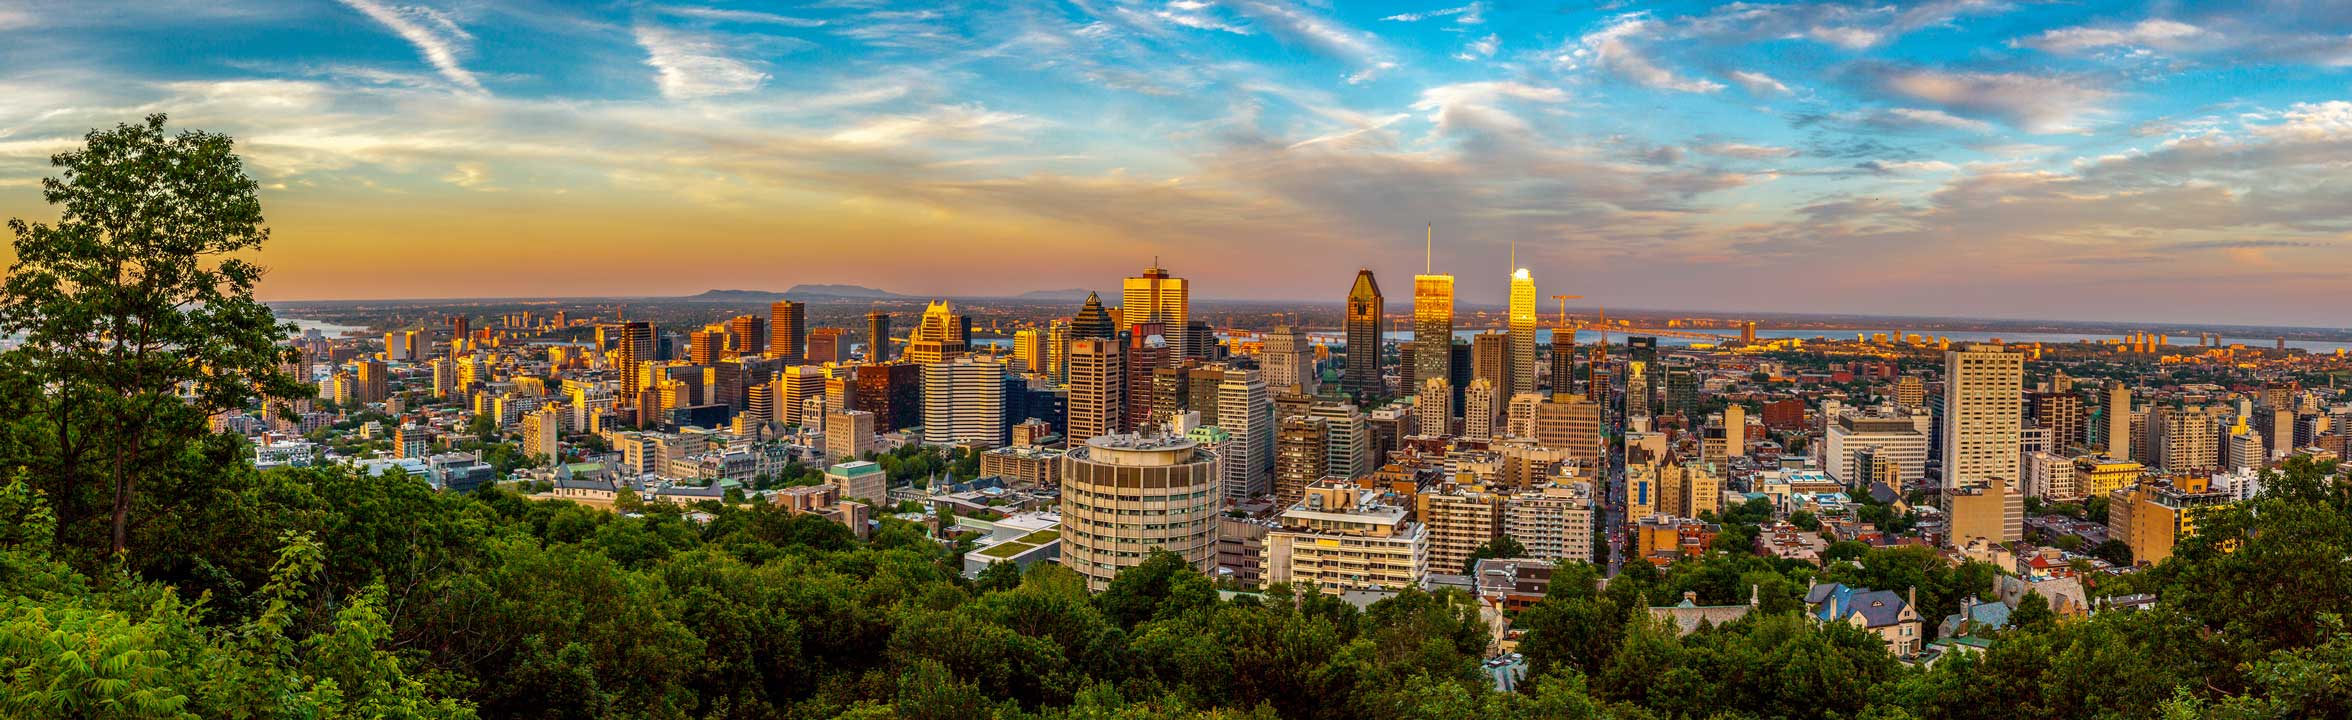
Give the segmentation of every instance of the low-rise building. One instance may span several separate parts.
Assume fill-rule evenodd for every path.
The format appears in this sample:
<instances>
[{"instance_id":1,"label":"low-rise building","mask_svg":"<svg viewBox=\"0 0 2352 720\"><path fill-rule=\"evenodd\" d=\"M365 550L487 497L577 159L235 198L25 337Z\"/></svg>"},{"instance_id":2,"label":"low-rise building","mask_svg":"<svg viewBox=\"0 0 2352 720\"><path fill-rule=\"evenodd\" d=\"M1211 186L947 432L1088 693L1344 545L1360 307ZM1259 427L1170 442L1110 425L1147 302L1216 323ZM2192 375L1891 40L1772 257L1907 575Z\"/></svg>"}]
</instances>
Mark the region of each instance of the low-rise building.
<instances>
[{"instance_id":1,"label":"low-rise building","mask_svg":"<svg viewBox=\"0 0 2352 720\"><path fill-rule=\"evenodd\" d=\"M1916 590L1910 589L1908 597L1892 591L1850 587L1839 583L1816 584L1809 589L1805 599L1808 615L1822 623L1846 623L1879 636L1892 654L1903 657L1915 654L1923 647L1922 622L1915 608Z\"/></svg>"},{"instance_id":2,"label":"low-rise building","mask_svg":"<svg viewBox=\"0 0 2352 720\"><path fill-rule=\"evenodd\" d=\"M1278 527L1269 531L1265 539L1264 564L1266 583L1289 583L1303 592L1309 589L1331 595L1342 595L1352 590L1398 590L1415 585L1429 569L1426 529L1412 520L1410 509L1376 490L1366 490L1346 481L1324 480L1305 488L1300 502L1278 516Z\"/></svg>"}]
</instances>

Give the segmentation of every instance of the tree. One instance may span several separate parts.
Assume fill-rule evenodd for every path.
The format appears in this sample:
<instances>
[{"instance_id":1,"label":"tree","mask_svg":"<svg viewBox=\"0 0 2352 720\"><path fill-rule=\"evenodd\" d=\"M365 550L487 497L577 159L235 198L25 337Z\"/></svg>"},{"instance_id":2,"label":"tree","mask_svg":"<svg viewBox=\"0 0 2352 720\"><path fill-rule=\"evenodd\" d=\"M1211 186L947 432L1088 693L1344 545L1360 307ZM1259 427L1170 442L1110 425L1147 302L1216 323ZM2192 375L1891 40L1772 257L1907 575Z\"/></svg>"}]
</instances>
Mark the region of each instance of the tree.
<instances>
[{"instance_id":1,"label":"tree","mask_svg":"<svg viewBox=\"0 0 2352 720\"><path fill-rule=\"evenodd\" d=\"M155 114L140 124L90 132L83 147L51 157L61 176L43 179L43 198L60 211L55 225L11 219L16 257L0 299L0 332L22 334L22 344L2 358L10 387L4 393L24 451L15 461L31 468L59 509L61 530L77 540L89 539L103 514L111 554L128 553L136 505L160 515L201 494L174 485L206 482L206 474L183 463L208 434L205 419L216 412L310 394L306 386L278 369L292 351L279 343L291 330L252 296L263 269L237 256L259 249L268 236L255 190L227 136L193 131L167 135L164 115Z\"/></svg>"},{"instance_id":2,"label":"tree","mask_svg":"<svg viewBox=\"0 0 2352 720\"><path fill-rule=\"evenodd\" d=\"M1475 573L1477 565L1480 561L1486 559L1517 558L1526 557L1527 551L1519 541L1507 535L1501 535L1475 548L1466 560L1462 571L1465 575Z\"/></svg>"},{"instance_id":3,"label":"tree","mask_svg":"<svg viewBox=\"0 0 2352 720\"><path fill-rule=\"evenodd\" d=\"M2009 618L2010 626L2021 630L2034 631L2044 630L2056 623L2056 617L2049 604L2048 600L2038 592L2030 591L2021 599Z\"/></svg>"}]
</instances>

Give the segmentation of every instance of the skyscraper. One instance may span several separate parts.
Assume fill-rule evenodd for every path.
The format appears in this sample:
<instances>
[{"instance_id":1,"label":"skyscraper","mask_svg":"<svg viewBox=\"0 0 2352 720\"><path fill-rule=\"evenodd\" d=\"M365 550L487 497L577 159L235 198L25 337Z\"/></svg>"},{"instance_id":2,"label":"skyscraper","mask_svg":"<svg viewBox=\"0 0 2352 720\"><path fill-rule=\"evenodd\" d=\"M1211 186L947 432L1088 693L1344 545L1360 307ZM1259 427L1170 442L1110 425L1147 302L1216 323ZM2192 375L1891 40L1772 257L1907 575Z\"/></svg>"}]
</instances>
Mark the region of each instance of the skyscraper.
<instances>
[{"instance_id":1,"label":"skyscraper","mask_svg":"<svg viewBox=\"0 0 2352 720\"><path fill-rule=\"evenodd\" d=\"M1950 488L1980 485L1995 478L2014 485L2018 480L2021 460L2023 353L2008 352L2000 345L1971 345L1945 352L1943 424L1943 487Z\"/></svg>"},{"instance_id":2,"label":"skyscraper","mask_svg":"<svg viewBox=\"0 0 2352 720\"><path fill-rule=\"evenodd\" d=\"M1125 361L1125 419L1121 427L1142 433L1154 414L1152 386L1155 370L1174 366L1174 350L1162 333L1164 326L1157 322L1136 324L1129 338Z\"/></svg>"},{"instance_id":3,"label":"skyscraper","mask_svg":"<svg viewBox=\"0 0 2352 720\"><path fill-rule=\"evenodd\" d=\"M1449 382L1443 376L1433 376L1423 381L1415 400L1415 409L1420 425L1420 435L1440 437L1451 435L1451 402L1453 393Z\"/></svg>"},{"instance_id":4,"label":"skyscraper","mask_svg":"<svg viewBox=\"0 0 2352 720\"><path fill-rule=\"evenodd\" d=\"M1528 269L1522 267L1514 269L1509 282L1507 329L1509 336L1509 382L1501 394L1505 396L1534 392L1537 387L1536 359L1537 309L1536 289Z\"/></svg>"},{"instance_id":5,"label":"skyscraper","mask_svg":"<svg viewBox=\"0 0 2352 720\"><path fill-rule=\"evenodd\" d=\"M1005 402L1004 366L994 359L966 356L923 365L924 443L938 445L966 444L984 447L1003 445Z\"/></svg>"},{"instance_id":6,"label":"skyscraper","mask_svg":"<svg viewBox=\"0 0 2352 720\"><path fill-rule=\"evenodd\" d=\"M868 324L866 362L873 363L887 362L893 358L890 329L891 314L881 311L871 311L866 316Z\"/></svg>"},{"instance_id":7,"label":"skyscraper","mask_svg":"<svg viewBox=\"0 0 2352 720\"><path fill-rule=\"evenodd\" d=\"M1227 370L1218 388L1218 425L1233 435L1233 443L1225 463L1225 493L1228 498L1243 498L1268 492L1274 463L1273 455L1276 429L1271 398L1258 370Z\"/></svg>"},{"instance_id":8,"label":"skyscraper","mask_svg":"<svg viewBox=\"0 0 2352 720\"><path fill-rule=\"evenodd\" d=\"M792 363L802 362L805 356L806 321L805 316L806 307L803 303L787 300L779 300L772 304L769 324L771 336L767 348L770 355Z\"/></svg>"},{"instance_id":9,"label":"skyscraper","mask_svg":"<svg viewBox=\"0 0 2352 720\"><path fill-rule=\"evenodd\" d=\"M1118 327L1095 293L1090 292L1079 311L1073 318L1069 335L1072 340L1085 339L1111 339L1117 337Z\"/></svg>"},{"instance_id":10,"label":"skyscraper","mask_svg":"<svg viewBox=\"0 0 2352 720\"><path fill-rule=\"evenodd\" d=\"M1385 395L1386 390L1381 371L1383 304L1384 299L1371 270L1361 268L1348 294L1345 321L1346 364L1342 382L1343 389L1361 404L1370 398Z\"/></svg>"},{"instance_id":11,"label":"skyscraper","mask_svg":"<svg viewBox=\"0 0 2352 720\"><path fill-rule=\"evenodd\" d=\"M2124 381L2117 379L2109 382L2102 412L2105 421L2101 446L2108 458L2116 460L2129 460L2131 456L2130 448L2131 406L2131 390Z\"/></svg>"},{"instance_id":12,"label":"skyscraper","mask_svg":"<svg viewBox=\"0 0 2352 720\"><path fill-rule=\"evenodd\" d=\"M696 365L715 365L724 354L728 333L724 326L714 324L690 333L689 361Z\"/></svg>"},{"instance_id":13,"label":"skyscraper","mask_svg":"<svg viewBox=\"0 0 2352 720\"><path fill-rule=\"evenodd\" d=\"M1468 377L1461 384L1466 390L1470 381L1485 379L1498 391L1515 385L1515 339L1507 334L1489 331L1480 333L1471 338L1471 360Z\"/></svg>"},{"instance_id":14,"label":"skyscraper","mask_svg":"<svg viewBox=\"0 0 2352 720\"><path fill-rule=\"evenodd\" d=\"M644 363L652 361L655 357L654 329L650 323L638 321L625 323L619 326L615 344L616 362L620 371L620 387L617 396L624 407L632 407L641 390L648 385L644 375ZM641 425L651 420L640 418Z\"/></svg>"},{"instance_id":15,"label":"skyscraper","mask_svg":"<svg viewBox=\"0 0 2352 720\"><path fill-rule=\"evenodd\" d=\"M732 348L738 355L754 356L764 354L767 337L766 324L762 319L754 315L739 315L729 320L728 329L732 340L736 345Z\"/></svg>"},{"instance_id":16,"label":"skyscraper","mask_svg":"<svg viewBox=\"0 0 2352 720\"><path fill-rule=\"evenodd\" d=\"M1192 357L1195 349L1186 347L1182 330L1188 323L1188 288L1186 280L1172 276L1156 264L1138 276L1126 278L1123 285L1121 322L1130 327L1157 322L1163 327L1161 334L1169 344L1174 357Z\"/></svg>"},{"instance_id":17,"label":"skyscraper","mask_svg":"<svg viewBox=\"0 0 2352 720\"><path fill-rule=\"evenodd\" d=\"M1471 381L1466 391L1463 409L1463 437L1476 440L1492 440L1496 435L1495 428L1499 415L1500 405L1497 400L1496 385L1486 378L1478 378Z\"/></svg>"},{"instance_id":18,"label":"skyscraper","mask_svg":"<svg viewBox=\"0 0 2352 720\"><path fill-rule=\"evenodd\" d=\"M1049 325L1046 338L1047 372L1052 383L1056 385L1065 385L1068 381L1069 350L1071 338L1071 327L1068 319L1054 319Z\"/></svg>"},{"instance_id":19,"label":"skyscraper","mask_svg":"<svg viewBox=\"0 0 2352 720\"><path fill-rule=\"evenodd\" d=\"M943 362L962 356L968 351L968 339L966 335L965 320L953 312L952 307L947 301L935 301L930 303L910 337L906 353L906 360L919 364Z\"/></svg>"},{"instance_id":20,"label":"skyscraper","mask_svg":"<svg viewBox=\"0 0 2352 720\"><path fill-rule=\"evenodd\" d=\"M804 363L815 365L844 362L849 359L847 336L849 331L839 328L827 328L809 329L807 342L804 349Z\"/></svg>"},{"instance_id":21,"label":"skyscraper","mask_svg":"<svg viewBox=\"0 0 2352 720\"><path fill-rule=\"evenodd\" d=\"M1013 355L1016 371L1023 373L1045 373L1049 359L1046 347L1046 333L1033 327L1016 331L1013 344Z\"/></svg>"},{"instance_id":22,"label":"skyscraper","mask_svg":"<svg viewBox=\"0 0 2352 720\"><path fill-rule=\"evenodd\" d=\"M1306 332L1291 326L1278 326L1264 335L1262 344L1263 352L1261 363L1269 388L1274 392L1313 395L1319 388L1319 374L1315 369L1314 355Z\"/></svg>"},{"instance_id":23,"label":"skyscraper","mask_svg":"<svg viewBox=\"0 0 2352 720\"><path fill-rule=\"evenodd\" d=\"M1124 418L1124 389L1122 348L1115 339L1099 338L1073 340L1070 346L1068 432L1069 443L1078 444L1092 438L1119 432Z\"/></svg>"},{"instance_id":24,"label":"skyscraper","mask_svg":"<svg viewBox=\"0 0 2352 720\"><path fill-rule=\"evenodd\" d=\"M1446 379L1452 377L1450 346L1452 341L1453 321L1453 276L1425 274L1415 276L1414 332L1415 352L1413 356L1415 382L1424 382L1428 379Z\"/></svg>"}]
</instances>

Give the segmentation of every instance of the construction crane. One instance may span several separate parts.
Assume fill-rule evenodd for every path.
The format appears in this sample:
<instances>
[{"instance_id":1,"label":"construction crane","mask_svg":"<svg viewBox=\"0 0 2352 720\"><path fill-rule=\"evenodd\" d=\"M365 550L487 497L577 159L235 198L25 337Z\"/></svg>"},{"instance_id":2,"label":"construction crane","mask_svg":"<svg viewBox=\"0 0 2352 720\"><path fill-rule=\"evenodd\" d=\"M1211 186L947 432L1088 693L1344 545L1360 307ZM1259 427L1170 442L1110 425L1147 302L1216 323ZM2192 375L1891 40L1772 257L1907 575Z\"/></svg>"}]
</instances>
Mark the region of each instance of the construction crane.
<instances>
[{"instance_id":1,"label":"construction crane","mask_svg":"<svg viewBox=\"0 0 2352 720\"><path fill-rule=\"evenodd\" d=\"M1584 299L1585 296L1577 295L1554 295L1550 297L1558 301L1559 309L1559 327L1568 327L1568 319L1565 310L1565 301L1569 299Z\"/></svg>"}]
</instances>

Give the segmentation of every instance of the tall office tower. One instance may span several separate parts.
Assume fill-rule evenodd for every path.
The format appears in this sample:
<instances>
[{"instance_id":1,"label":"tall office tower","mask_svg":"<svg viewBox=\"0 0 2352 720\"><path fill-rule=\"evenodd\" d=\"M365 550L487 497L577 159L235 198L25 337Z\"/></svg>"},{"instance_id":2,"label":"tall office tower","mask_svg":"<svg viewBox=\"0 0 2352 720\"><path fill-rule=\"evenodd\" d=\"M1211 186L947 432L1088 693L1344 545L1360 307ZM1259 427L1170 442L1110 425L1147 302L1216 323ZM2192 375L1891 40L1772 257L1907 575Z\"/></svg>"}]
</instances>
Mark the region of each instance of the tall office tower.
<instances>
[{"instance_id":1,"label":"tall office tower","mask_svg":"<svg viewBox=\"0 0 2352 720\"><path fill-rule=\"evenodd\" d=\"M868 364L886 362L894 358L891 345L891 314L881 311L871 311L866 316L868 327L866 340L867 346L865 359Z\"/></svg>"},{"instance_id":2,"label":"tall office tower","mask_svg":"<svg viewBox=\"0 0 2352 720\"><path fill-rule=\"evenodd\" d=\"M924 443L936 445L969 445L981 447L995 447L1003 444L1005 401L1004 365L996 360L967 356L923 366Z\"/></svg>"},{"instance_id":3,"label":"tall office tower","mask_svg":"<svg viewBox=\"0 0 2352 720\"><path fill-rule=\"evenodd\" d=\"M1604 341L1591 346L1584 373L1585 386L1584 393L1588 398L1606 407L1611 403L1613 394L1607 347L1604 336Z\"/></svg>"},{"instance_id":4,"label":"tall office tower","mask_svg":"<svg viewBox=\"0 0 2352 720\"><path fill-rule=\"evenodd\" d=\"M887 432L921 424L921 367L910 363L895 362L876 365L857 366L855 375L856 387L852 408L874 412L877 432Z\"/></svg>"},{"instance_id":5,"label":"tall office tower","mask_svg":"<svg viewBox=\"0 0 2352 720\"><path fill-rule=\"evenodd\" d=\"M690 333L689 360L693 365L715 365L726 352L728 332L724 326L714 324Z\"/></svg>"},{"instance_id":6,"label":"tall office tower","mask_svg":"<svg viewBox=\"0 0 2352 720\"><path fill-rule=\"evenodd\" d=\"M1649 336L1629 336L1627 340L1628 362L1626 373L1627 415L1633 416L1632 406L1638 380L1643 415L1647 415L1658 397L1659 374L1664 370L1658 365L1657 338ZM1637 362L1641 367L1638 377L1634 367Z\"/></svg>"},{"instance_id":7,"label":"tall office tower","mask_svg":"<svg viewBox=\"0 0 2352 720\"><path fill-rule=\"evenodd\" d=\"M1140 564L1157 548L1173 552L1204 574L1216 566L1220 478L1213 473L1214 458L1191 440L1181 437L1149 437L1113 435L1075 442L1063 458L1061 514L1064 540L1060 563L1086 577L1090 591L1104 590L1120 570Z\"/></svg>"},{"instance_id":8,"label":"tall office tower","mask_svg":"<svg viewBox=\"0 0 2352 720\"><path fill-rule=\"evenodd\" d=\"M1495 383L1485 378L1472 379L1466 391L1463 412L1463 438L1476 440L1492 440L1495 436L1499 408Z\"/></svg>"},{"instance_id":9,"label":"tall office tower","mask_svg":"<svg viewBox=\"0 0 2352 720\"><path fill-rule=\"evenodd\" d=\"M1399 359L1397 367L1399 376L1401 395L1406 396L1413 396L1418 390L1418 380L1415 367L1416 343L1409 340L1398 343L1398 349Z\"/></svg>"},{"instance_id":10,"label":"tall office tower","mask_svg":"<svg viewBox=\"0 0 2352 720\"><path fill-rule=\"evenodd\" d=\"M1346 402L1316 402L1310 408L1308 416L1323 420L1329 457L1326 464L1325 475L1352 479L1370 474L1375 467L1374 450L1367 419L1357 406Z\"/></svg>"},{"instance_id":11,"label":"tall office tower","mask_svg":"<svg viewBox=\"0 0 2352 720\"><path fill-rule=\"evenodd\" d=\"M1538 318L1536 289L1528 269L1522 267L1513 270L1509 285L1507 328L1510 337L1509 348L1510 381L1502 395L1506 397L1520 393L1536 392L1537 386L1536 339Z\"/></svg>"},{"instance_id":12,"label":"tall office tower","mask_svg":"<svg viewBox=\"0 0 2352 720\"><path fill-rule=\"evenodd\" d=\"M729 320L728 327L729 332L736 345L733 349L738 355L755 356L764 354L768 334L765 321L754 315L738 315Z\"/></svg>"},{"instance_id":13,"label":"tall office tower","mask_svg":"<svg viewBox=\"0 0 2352 720\"><path fill-rule=\"evenodd\" d=\"M1277 393L1315 394L1319 388L1319 374L1316 370L1314 356L1307 333L1295 327L1286 325L1275 328L1263 336L1261 365L1270 390Z\"/></svg>"},{"instance_id":14,"label":"tall office tower","mask_svg":"<svg viewBox=\"0 0 2352 720\"><path fill-rule=\"evenodd\" d=\"M1187 322L1181 332L1185 339L1183 344L1187 353L1186 358L1191 359L1213 360L1219 357L1221 348L1214 327L1205 321L1195 319Z\"/></svg>"},{"instance_id":15,"label":"tall office tower","mask_svg":"<svg viewBox=\"0 0 2352 720\"><path fill-rule=\"evenodd\" d=\"M1049 354L1046 347L1046 332L1033 328L1017 330L1013 340L1014 368L1018 373L1039 374L1046 372L1049 360Z\"/></svg>"},{"instance_id":16,"label":"tall office tower","mask_svg":"<svg viewBox=\"0 0 2352 720\"><path fill-rule=\"evenodd\" d=\"M1575 343L1574 332L1566 327L1554 329L1550 361L1550 394L1554 397L1562 397L1577 393L1574 377L1577 351Z\"/></svg>"},{"instance_id":17,"label":"tall office tower","mask_svg":"<svg viewBox=\"0 0 2352 720\"><path fill-rule=\"evenodd\" d=\"M2216 413L2208 407L2158 407L2151 410L2148 422L2150 453L2157 461L2156 466L2166 472L2183 475L2214 471L2221 466L2220 438L2223 428Z\"/></svg>"},{"instance_id":18,"label":"tall office tower","mask_svg":"<svg viewBox=\"0 0 2352 720\"><path fill-rule=\"evenodd\" d=\"M462 315L454 315L447 318L453 343L464 341L471 337L470 317Z\"/></svg>"},{"instance_id":19,"label":"tall office tower","mask_svg":"<svg viewBox=\"0 0 2352 720\"><path fill-rule=\"evenodd\" d=\"M448 397L454 386L454 365L451 359L447 357L438 357L431 360L432 383L432 393L434 398L443 399ZM308 372L299 377L308 381Z\"/></svg>"},{"instance_id":20,"label":"tall office tower","mask_svg":"<svg viewBox=\"0 0 2352 720\"><path fill-rule=\"evenodd\" d=\"M1672 364L1665 367L1666 400L1665 411L1671 414L1680 414L1694 419L1699 407L1697 375L1694 368L1685 364Z\"/></svg>"},{"instance_id":21,"label":"tall office tower","mask_svg":"<svg viewBox=\"0 0 2352 720\"><path fill-rule=\"evenodd\" d=\"M354 393L360 403L384 402L390 397L388 373L389 369L387 364L381 360L368 359L355 362L357 372L358 392Z\"/></svg>"},{"instance_id":22,"label":"tall office tower","mask_svg":"<svg viewBox=\"0 0 2352 720\"><path fill-rule=\"evenodd\" d=\"M968 339L965 334L964 319L956 315L947 301L935 301L930 304L911 335L905 354L909 362L924 364L949 361L968 352Z\"/></svg>"},{"instance_id":23,"label":"tall office tower","mask_svg":"<svg viewBox=\"0 0 2352 720\"><path fill-rule=\"evenodd\" d=\"M616 363L620 371L620 385L617 396L624 407L636 407L635 402L641 390L650 385L644 373L644 364L656 359L654 329L650 323L638 321L620 324L615 339ZM651 420L640 418L641 426Z\"/></svg>"},{"instance_id":24,"label":"tall office tower","mask_svg":"<svg viewBox=\"0 0 2352 720\"><path fill-rule=\"evenodd\" d=\"M769 354L790 363L804 362L806 347L806 307L803 303L787 300L779 300L772 304L769 323L770 337L766 349Z\"/></svg>"},{"instance_id":25,"label":"tall office tower","mask_svg":"<svg viewBox=\"0 0 2352 720\"><path fill-rule=\"evenodd\" d=\"M1454 278L1449 275L1423 274L1414 277L1414 328L1413 381L1425 387L1428 379L1450 379L1454 376L1449 349L1452 342L1453 322Z\"/></svg>"},{"instance_id":26,"label":"tall office tower","mask_svg":"<svg viewBox=\"0 0 2352 720\"><path fill-rule=\"evenodd\" d=\"M1227 369L1222 364L1185 368L1188 398L1184 405L1186 410L1198 413L1201 425L1212 426L1219 425L1219 395Z\"/></svg>"},{"instance_id":27,"label":"tall office tower","mask_svg":"<svg viewBox=\"0 0 2352 720\"><path fill-rule=\"evenodd\" d=\"M849 360L847 331L840 328L816 328L809 331L804 357L804 363L812 365L822 365L828 363L840 363Z\"/></svg>"},{"instance_id":28,"label":"tall office tower","mask_svg":"<svg viewBox=\"0 0 2352 720\"><path fill-rule=\"evenodd\" d=\"M774 407L779 421L787 425L798 425L809 424L815 419L803 417L807 398L824 394L826 381L821 368L809 365L793 365L779 370L773 384L775 399Z\"/></svg>"},{"instance_id":29,"label":"tall office tower","mask_svg":"<svg viewBox=\"0 0 2352 720\"><path fill-rule=\"evenodd\" d=\"M1471 343L1470 371L1467 378L1457 377L1466 391L1470 382L1480 379L1486 380L1499 390L1512 387L1516 384L1514 378L1512 338L1504 333L1488 331L1473 336Z\"/></svg>"},{"instance_id":30,"label":"tall office tower","mask_svg":"<svg viewBox=\"0 0 2352 720\"><path fill-rule=\"evenodd\" d=\"M1071 444L1079 444L1096 437L1120 432L1125 415L1123 347L1114 339L1089 338L1072 341L1069 368L1069 386L1068 437Z\"/></svg>"},{"instance_id":31,"label":"tall office tower","mask_svg":"<svg viewBox=\"0 0 2352 720\"><path fill-rule=\"evenodd\" d=\"M1068 368L1071 326L1067 319L1055 319L1049 324L1045 343L1047 372L1052 383L1056 385L1065 385L1068 381Z\"/></svg>"},{"instance_id":32,"label":"tall office tower","mask_svg":"<svg viewBox=\"0 0 2352 720\"><path fill-rule=\"evenodd\" d=\"M1325 421L1319 418L1300 416L1283 419L1279 424L1275 440L1274 495L1276 506L1286 508L1298 502L1305 488L1326 475L1329 458Z\"/></svg>"},{"instance_id":33,"label":"tall office tower","mask_svg":"<svg viewBox=\"0 0 2352 720\"><path fill-rule=\"evenodd\" d=\"M2052 451L2059 451L2084 445L2087 423L2082 396L2068 390L2033 394L2030 398L2033 405L2033 414L2039 426L2049 429L2053 436Z\"/></svg>"},{"instance_id":34,"label":"tall office tower","mask_svg":"<svg viewBox=\"0 0 2352 720\"><path fill-rule=\"evenodd\" d=\"M1177 415L1192 409L1190 387L1191 369L1186 367L1159 367L1152 370L1150 387L1152 412L1147 420L1150 425L1168 426Z\"/></svg>"},{"instance_id":35,"label":"tall office tower","mask_svg":"<svg viewBox=\"0 0 2352 720\"><path fill-rule=\"evenodd\" d=\"M1162 327L1161 333L1171 347L1173 357L1190 357L1191 349L1185 346L1182 329L1189 325L1187 280L1171 276L1165 269L1157 267L1155 259L1155 266L1145 270L1142 275L1124 279L1121 308L1123 327L1132 327L1148 323L1159 323Z\"/></svg>"},{"instance_id":36,"label":"tall office tower","mask_svg":"<svg viewBox=\"0 0 2352 720\"><path fill-rule=\"evenodd\" d=\"M1625 368L1624 413L1625 418L1646 417L1650 416L1652 395L1647 389L1651 387L1649 379L1650 365L1643 361L1628 358Z\"/></svg>"},{"instance_id":37,"label":"tall office tower","mask_svg":"<svg viewBox=\"0 0 2352 720\"><path fill-rule=\"evenodd\" d=\"M2024 354L2005 350L2001 345L1968 345L1945 353L1943 416L1938 419L1943 428L1944 488L1976 486L1994 478L2015 485L2020 472L2023 374Z\"/></svg>"},{"instance_id":38,"label":"tall office tower","mask_svg":"<svg viewBox=\"0 0 2352 720\"><path fill-rule=\"evenodd\" d=\"M1129 335L1124 368L1125 398L1124 429L1147 434L1146 429L1154 412L1153 404L1152 379L1156 370L1173 366L1173 352L1162 332L1160 322L1136 324L1134 332Z\"/></svg>"},{"instance_id":39,"label":"tall office tower","mask_svg":"<svg viewBox=\"0 0 2352 720\"><path fill-rule=\"evenodd\" d=\"M1449 384L1453 394L1450 406L1458 417L1468 385L1475 378L1473 346L1467 342L1456 342L1449 346L1450 355L1448 365L1450 371Z\"/></svg>"},{"instance_id":40,"label":"tall office tower","mask_svg":"<svg viewBox=\"0 0 2352 720\"><path fill-rule=\"evenodd\" d=\"M1070 337L1073 341L1081 339L1111 339L1116 337L1119 329L1116 322L1104 307L1096 294L1090 292L1079 311L1071 321Z\"/></svg>"},{"instance_id":41,"label":"tall office tower","mask_svg":"<svg viewBox=\"0 0 2352 720\"><path fill-rule=\"evenodd\" d=\"M1415 407L1420 425L1419 434L1436 437L1443 437L1451 434L1452 409L1450 405L1453 394L1449 383L1442 375L1423 380L1415 399Z\"/></svg>"},{"instance_id":42,"label":"tall office tower","mask_svg":"<svg viewBox=\"0 0 2352 720\"><path fill-rule=\"evenodd\" d=\"M2117 379L2109 382L2102 411L2105 424L2100 446L2108 458L2116 460L2131 460L2131 391L2124 381Z\"/></svg>"},{"instance_id":43,"label":"tall office tower","mask_svg":"<svg viewBox=\"0 0 2352 720\"><path fill-rule=\"evenodd\" d=\"M1258 370L1226 371L1218 387L1218 426L1235 436L1225 464L1227 473L1225 488L1228 497L1248 497L1268 492L1274 461L1273 454L1276 430L1271 398Z\"/></svg>"},{"instance_id":44,"label":"tall office tower","mask_svg":"<svg viewBox=\"0 0 2352 720\"><path fill-rule=\"evenodd\" d=\"M1896 404L1906 410L1917 411L1923 408L1926 402L1926 393L1923 380L1917 376L1908 374L1897 378L1894 393Z\"/></svg>"},{"instance_id":45,"label":"tall office tower","mask_svg":"<svg viewBox=\"0 0 2352 720\"><path fill-rule=\"evenodd\" d=\"M856 410L834 410L825 423L826 443L825 451L828 461L836 464L857 459L874 450L875 425L873 413Z\"/></svg>"},{"instance_id":46,"label":"tall office tower","mask_svg":"<svg viewBox=\"0 0 2352 720\"><path fill-rule=\"evenodd\" d=\"M1343 389L1359 403L1387 394L1381 370L1383 297L1372 271L1361 268L1348 294L1345 318L1346 363L1342 381Z\"/></svg>"}]
</instances>

